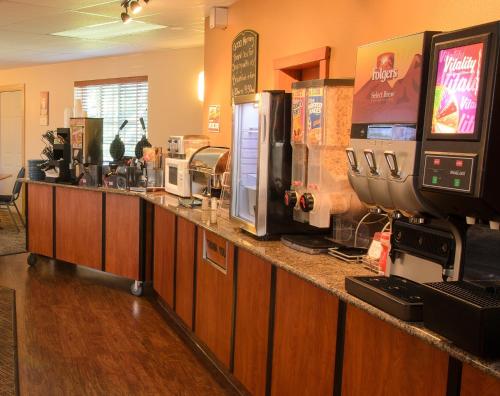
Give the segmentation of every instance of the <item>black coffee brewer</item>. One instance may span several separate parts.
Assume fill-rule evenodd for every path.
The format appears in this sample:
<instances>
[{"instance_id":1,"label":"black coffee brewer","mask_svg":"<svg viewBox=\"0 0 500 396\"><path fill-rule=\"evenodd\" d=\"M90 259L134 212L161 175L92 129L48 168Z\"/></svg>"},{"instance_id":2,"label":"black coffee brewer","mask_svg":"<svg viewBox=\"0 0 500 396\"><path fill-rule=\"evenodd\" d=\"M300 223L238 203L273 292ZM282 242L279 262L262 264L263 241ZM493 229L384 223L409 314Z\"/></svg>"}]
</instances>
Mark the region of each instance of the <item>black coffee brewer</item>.
<instances>
[{"instance_id":1,"label":"black coffee brewer","mask_svg":"<svg viewBox=\"0 0 500 396\"><path fill-rule=\"evenodd\" d=\"M70 138L70 128L57 128L57 132L55 135L52 131L48 131L43 135L43 139L49 142L52 147L47 146L42 153L49 159L44 165L45 179L47 182L60 183L73 183L75 179L71 171L72 160Z\"/></svg>"},{"instance_id":2,"label":"black coffee brewer","mask_svg":"<svg viewBox=\"0 0 500 396\"><path fill-rule=\"evenodd\" d=\"M500 156L500 80L500 21L434 36L432 41L431 66L427 94L419 185L422 194L444 215L463 227L460 281L426 283L424 289L424 322L427 327L445 336L466 350L480 356L489 357L500 357L500 185L498 181L498 160Z\"/></svg>"}]
</instances>

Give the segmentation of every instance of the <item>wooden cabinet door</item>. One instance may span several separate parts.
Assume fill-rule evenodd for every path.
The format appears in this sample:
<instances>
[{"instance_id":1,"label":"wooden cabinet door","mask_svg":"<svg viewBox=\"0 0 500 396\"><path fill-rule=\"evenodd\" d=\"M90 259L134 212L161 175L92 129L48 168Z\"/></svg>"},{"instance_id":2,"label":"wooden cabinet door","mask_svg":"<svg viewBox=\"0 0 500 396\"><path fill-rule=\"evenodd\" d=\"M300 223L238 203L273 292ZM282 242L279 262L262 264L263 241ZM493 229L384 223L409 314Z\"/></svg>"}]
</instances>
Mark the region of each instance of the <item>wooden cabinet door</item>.
<instances>
[{"instance_id":1,"label":"wooden cabinet door","mask_svg":"<svg viewBox=\"0 0 500 396\"><path fill-rule=\"evenodd\" d=\"M102 271L102 193L98 192L72 188L56 187L56 204L55 208L56 212L56 259L97 269Z\"/></svg>"},{"instance_id":2,"label":"wooden cabinet door","mask_svg":"<svg viewBox=\"0 0 500 396\"><path fill-rule=\"evenodd\" d=\"M342 394L356 396L370 395L375 396L398 395L413 396L430 395L442 396L446 395L449 357L446 353L403 331L349 304L347 310L345 334L343 375L342 384Z\"/></svg>"},{"instance_id":3,"label":"wooden cabinet door","mask_svg":"<svg viewBox=\"0 0 500 396\"><path fill-rule=\"evenodd\" d=\"M27 186L27 201L26 205L27 211L27 251L49 257L53 257L53 192L53 187L48 185L34 184L29 183Z\"/></svg>"},{"instance_id":4,"label":"wooden cabinet door","mask_svg":"<svg viewBox=\"0 0 500 396\"><path fill-rule=\"evenodd\" d=\"M175 214L165 209L156 206L154 218L154 259L153 282L153 287L162 299L172 308L174 307L174 287L175 265L175 240L176 218Z\"/></svg>"},{"instance_id":5,"label":"wooden cabinet door","mask_svg":"<svg viewBox=\"0 0 500 396\"><path fill-rule=\"evenodd\" d=\"M496 396L500 395L500 379L489 375L465 363L463 365L462 372L461 389L460 396Z\"/></svg>"},{"instance_id":6,"label":"wooden cabinet door","mask_svg":"<svg viewBox=\"0 0 500 396\"><path fill-rule=\"evenodd\" d=\"M105 225L106 238L105 271L121 276L136 280L140 280L140 239L141 217L141 202L139 197L129 196L117 193L106 193L106 220Z\"/></svg>"},{"instance_id":7,"label":"wooden cabinet door","mask_svg":"<svg viewBox=\"0 0 500 396\"><path fill-rule=\"evenodd\" d=\"M333 395L338 312L339 301L336 297L286 271L278 269L276 280L274 336L271 389L271 395Z\"/></svg>"},{"instance_id":8,"label":"wooden cabinet door","mask_svg":"<svg viewBox=\"0 0 500 396\"><path fill-rule=\"evenodd\" d=\"M176 265L176 269L175 308L175 312L190 329L193 330L194 298L194 283L195 271L196 249L196 228L195 224L178 216L177 220Z\"/></svg>"},{"instance_id":9,"label":"wooden cabinet door","mask_svg":"<svg viewBox=\"0 0 500 396\"><path fill-rule=\"evenodd\" d=\"M234 246L224 239L202 228L198 228L197 269L196 280L196 298L195 333L200 340L204 342L217 358L228 368L230 363L232 326L233 291L234 273Z\"/></svg>"},{"instance_id":10,"label":"wooden cabinet door","mask_svg":"<svg viewBox=\"0 0 500 396\"><path fill-rule=\"evenodd\" d=\"M266 391L266 381L269 338L269 326L271 295L271 282L272 264L242 249L238 249L237 281L234 355L234 374L252 395L264 395Z\"/></svg>"}]
</instances>

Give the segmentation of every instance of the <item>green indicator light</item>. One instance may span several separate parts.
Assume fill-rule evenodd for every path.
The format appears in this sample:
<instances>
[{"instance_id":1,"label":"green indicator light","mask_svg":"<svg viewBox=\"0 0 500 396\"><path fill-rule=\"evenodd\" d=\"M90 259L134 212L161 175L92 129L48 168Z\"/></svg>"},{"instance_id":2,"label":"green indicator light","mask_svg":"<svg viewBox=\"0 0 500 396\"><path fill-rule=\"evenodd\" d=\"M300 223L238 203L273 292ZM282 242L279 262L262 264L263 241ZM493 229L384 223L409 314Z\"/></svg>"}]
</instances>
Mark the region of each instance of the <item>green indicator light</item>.
<instances>
[{"instance_id":1,"label":"green indicator light","mask_svg":"<svg viewBox=\"0 0 500 396\"><path fill-rule=\"evenodd\" d=\"M454 187L460 187L461 184L461 180L457 178L455 178L453 182Z\"/></svg>"},{"instance_id":2,"label":"green indicator light","mask_svg":"<svg viewBox=\"0 0 500 396\"><path fill-rule=\"evenodd\" d=\"M432 176L432 184L437 184L438 182L438 177L436 176Z\"/></svg>"}]
</instances>

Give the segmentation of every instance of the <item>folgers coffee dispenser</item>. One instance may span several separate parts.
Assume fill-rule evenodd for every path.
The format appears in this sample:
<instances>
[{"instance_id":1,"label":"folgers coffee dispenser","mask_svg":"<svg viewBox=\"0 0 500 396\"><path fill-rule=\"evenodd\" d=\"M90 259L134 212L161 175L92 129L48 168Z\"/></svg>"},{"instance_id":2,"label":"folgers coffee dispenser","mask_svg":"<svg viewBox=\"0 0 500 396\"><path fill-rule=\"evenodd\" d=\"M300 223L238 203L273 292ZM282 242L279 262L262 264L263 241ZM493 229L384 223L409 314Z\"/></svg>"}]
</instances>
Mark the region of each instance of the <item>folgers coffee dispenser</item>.
<instances>
[{"instance_id":1,"label":"folgers coffee dispenser","mask_svg":"<svg viewBox=\"0 0 500 396\"><path fill-rule=\"evenodd\" d=\"M450 277L457 279L459 271L461 240L459 231L452 223L441 218L438 210L422 196L418 188L422 132L424 120L427 79L432 32L425 32L363 46L358 49L350 147L347 151L350 181L361 200L374 211L384 211L391 216L391 250L385 274L389 276L355 277L346 279L346 291L404 320L421 320L423 300L419 291L422 287L419 283L437 281Z\"/></svg>"},{"instance_id":2,"label":"folgers coffee dispenser","mask_svg":"<svg viewBox=\"0 0 500 396\"><path fill-rule=\"evenodd\" d=\"M390 214L397 210L409 218L432 212L431 208L425 204L418 192L419 159L426 89L427 69L429 58L429 50L432 33L426 32L365 45L358 48L350 146L347 150L349 165L349 178L361 201L371 208L378 208Z\"/></svg>"},{"instance_id":3,"label":"folgers coffee dispenser","mask_svg":"<svg viewBox=\"0 0 500 396\"><path fill-rule=\"evenodd\" d=\"M467 225L462 260L463 273L460 281L429 283L425 285L424 323L427 327L449 338L459 346L475 354L486 357L500 357L500 242L499 230L500 214L500 185L498 175L500 152L500 46L500 21L456 31L437 35L432 39L432 52L422 147L420 186L423 195L444 214Z\"/></svg>"},{"instance_id":4,"label":"folgers coffee dispenser","mask_svg":"<svg viewBox=\"0 0 500 396\"><path fill-rule=\"evenodd\" d=\"M297 82L292 85L292 183L285 196L285 202L293 211L294 220L309 225L326 232L333 227L333 238L331 231L327 237L333 241L332 247L337 243L352 246L357 222L366 212L350 185L347 176L347 166L345 162L345 150L349 142L353 89L353 80L339 79L328 79ZM305 238L301 243L296 236L283 236L284 242L291 246L307 244L311 237Z\"/></svg>"}]
</instances>

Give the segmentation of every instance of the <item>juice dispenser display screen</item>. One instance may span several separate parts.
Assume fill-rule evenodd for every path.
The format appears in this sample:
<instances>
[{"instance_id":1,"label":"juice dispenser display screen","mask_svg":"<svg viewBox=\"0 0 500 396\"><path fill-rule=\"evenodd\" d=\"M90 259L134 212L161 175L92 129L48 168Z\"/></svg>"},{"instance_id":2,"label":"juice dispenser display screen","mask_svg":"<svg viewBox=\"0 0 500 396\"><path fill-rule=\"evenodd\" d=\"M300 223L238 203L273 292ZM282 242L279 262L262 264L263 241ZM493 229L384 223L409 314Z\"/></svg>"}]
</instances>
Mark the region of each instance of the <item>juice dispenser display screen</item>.
<instances>
[{"instance_id":1,"label":"juice dispenser display screen","mask_svg":"<svg viewBox=\"0 0 500 396\"><path fill-rule=\"evenodd\" d=\"M477 43L468 45L443 49L439 51L437 67L436 84L434 90L434 98L431 134L449 134L454 135L458 134L469 135L475 132L479 85L482 75L481 67L484 47L484 43Z\"/></svg>"}]
</instances>

